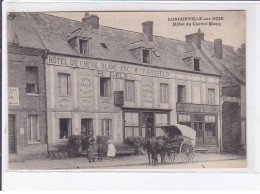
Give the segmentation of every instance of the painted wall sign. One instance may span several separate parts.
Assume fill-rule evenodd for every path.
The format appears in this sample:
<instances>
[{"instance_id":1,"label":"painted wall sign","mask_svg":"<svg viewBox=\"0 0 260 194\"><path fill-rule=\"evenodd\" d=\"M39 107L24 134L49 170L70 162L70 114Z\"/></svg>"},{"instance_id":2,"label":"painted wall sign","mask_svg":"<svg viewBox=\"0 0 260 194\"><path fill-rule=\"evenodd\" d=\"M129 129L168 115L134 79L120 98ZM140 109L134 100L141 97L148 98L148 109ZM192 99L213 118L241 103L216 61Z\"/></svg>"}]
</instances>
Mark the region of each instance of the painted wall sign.
<instances>
[{"instance_id":1,"label":"painted wall sign","mask_svg":"<svg viewBox=\"0 0 260 194\"><path fill-rule=\"evenodd\" d=\"M8 87L8 105L19 105L19 88L12 87Z\"/></svg>"},{"instance_id":2,"label":"painted wall sign","mask_svg":"<svg viewBox=\"0 0 260 194\"><path fill-rule=\"evenodd\" d=\"M150 82L144 82L142 88L142 93L143 101L146 102L152 102L153 98L153 84Z\"/></svg>"},{"instance_id":3,"label":"painted wall sign","mask_svg":"<svg viewBox=\"0 0 260 194\"><path fill-rule=\"evenodd\" d=\"M81 104L80 108L87 110L92 110L92 99L90 98L80 98L80 106Z\"/></svg>"},{"instance_id":4,"label":"painted wall sign","mask_svg":"<svg viewBox=\"0 0 260 194\"><path fill-rule=\"evenodd\" d=\"M83 76L85 77L80 77L79 80L79 92L81 97L91 97L92 95L92 80L91 76Z\"/></svg>"},{"instance_id":5,"label":"painted wall sign","mask_svg":"<svg viewBox=\"0 0 260 194\"><path fill-rule=\"evenodd\" d=\"M125 64L114 62L103 61L88 59L77 58L73 57L69 57L54 55L48 55L46 63L50 65L67 66L67 67L80 68L92 70L99 70L109 72L111 77L120 78L126 76L126 74L138 75L154 77L167 78L171 78L171 74L169 71L155 68L132 65ZM120 74L120 73L124 73L125 74Z\"/></svg>"},{"instance_id":6,"label":"painted wall sign","mask_svg":"<svg viewBox=\"0 0 260 194\"><path fill-rule=\"evenodd\" d=\"M58 104L57 102L58 109L65 110L71 109L71 98L69 97L58 97Z\"/></svg>"},{"instance_id":7,"label":"painted wall sign","mask_svg":"<svg viewBox=\"0 0 260 194\"><path fill-rule=\"evenodd\" d=\"M219 111L219 106L215 105L210 105L194 104L189 104L177 103L177 108L176 106L177 112L192 112L209 113L218 113Z\"/></svg>"},{"instance_id":8,"label":"painted wall sign","mask_svg":"<svg viewBox=\"0 0 260 194\"><path fill-rule=\"evenodd\" d=\"M20 135L24 135L24 128L20 128L19 131L20 131Z\"/></svg>"},{"instance_id":9,"label":"painted wall sign","mask_svg":"<svg viewBox=\"0 0 260 194\"><path fill-rule=\"evenodd\" d=\"M106 111L110 110L110 108L111 104L110 99L100 99L100 102L101 110Z\"/></svg>"}]
</instances>

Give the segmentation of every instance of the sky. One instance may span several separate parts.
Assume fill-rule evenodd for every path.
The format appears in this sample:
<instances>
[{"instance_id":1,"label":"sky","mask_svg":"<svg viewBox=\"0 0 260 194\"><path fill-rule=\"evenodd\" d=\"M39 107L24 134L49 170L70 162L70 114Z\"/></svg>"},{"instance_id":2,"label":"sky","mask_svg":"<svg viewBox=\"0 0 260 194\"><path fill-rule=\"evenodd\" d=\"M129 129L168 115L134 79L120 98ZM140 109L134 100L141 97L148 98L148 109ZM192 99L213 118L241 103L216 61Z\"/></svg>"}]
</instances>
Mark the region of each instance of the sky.
<instances>
[{"instance_id":1,"label":"sky","mask_svg":"<svg viewBox=\"0 0 260 194\"><path fill-rule=\"evenodd\" d=\"M142 23L146 21L153 21L154 35L180 40L185 40L185 35L191 34L197 32L199 27L205 35L205 40L209 41L213 41L218 38L222 39L223 44L230 45L235 47L239 47L246 42L245 31L245 11L175 11L173 12L89 12L90 16L91 14L99 16L100 25L132 31L138 32L142 32ZM222 26L208 26L210 25L204 26L193 25L193 20L190 27L186 25L187 21L184 22L184 26L173 26L173 23L180 22L178 23L183 23L183 21L170 21L174 18L182 18L184 17L194 17L209 18L212 20L200 20L194 21L198 23L202 22L205 23L209 22L220 23ZM53 15L70 19L74 20L81 21L85 14L85 12L48 12L47 14ZM213 22L213 17L217 18L222 20L214 20Z\"/></svg>"}]
</instances>

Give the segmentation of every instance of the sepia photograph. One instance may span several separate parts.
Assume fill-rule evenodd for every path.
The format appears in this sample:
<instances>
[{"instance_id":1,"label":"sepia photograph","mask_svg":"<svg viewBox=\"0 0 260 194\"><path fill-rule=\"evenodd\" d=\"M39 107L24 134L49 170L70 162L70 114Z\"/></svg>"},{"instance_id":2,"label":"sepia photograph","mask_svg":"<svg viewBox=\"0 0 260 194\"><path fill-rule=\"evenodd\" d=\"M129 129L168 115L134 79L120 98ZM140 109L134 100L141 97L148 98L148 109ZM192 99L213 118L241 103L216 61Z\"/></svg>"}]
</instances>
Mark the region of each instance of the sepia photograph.
<instances>
[{"instance_id":1,"label":"sepia photograph","mask_svg":"<svg viewBox=\"0 0 260 194\"><path fill-rule=\"evenodd\" d=\"M7 60L8 104L8 145L5 150L8 154L8 170L39 170L138 169L204 169L247 168L246 69L246 11L241 10L161 11L121 11L99 12L86 10L79 12L7 12Z\"/></svg>"}]
</instances>

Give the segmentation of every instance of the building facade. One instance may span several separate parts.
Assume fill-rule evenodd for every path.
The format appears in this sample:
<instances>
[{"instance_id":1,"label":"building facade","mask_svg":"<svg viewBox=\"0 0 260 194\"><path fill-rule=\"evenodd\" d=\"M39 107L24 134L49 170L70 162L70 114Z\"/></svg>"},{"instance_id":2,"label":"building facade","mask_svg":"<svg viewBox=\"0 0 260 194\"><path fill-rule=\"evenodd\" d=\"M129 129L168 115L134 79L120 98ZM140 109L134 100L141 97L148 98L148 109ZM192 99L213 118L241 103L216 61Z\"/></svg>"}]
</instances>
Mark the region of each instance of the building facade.
<instances>
[{"instance_id":1,"label":"building facade","mask_svg":"<svg viewBox=\"0 0 260 194\"><path fill-rule=\"evenodd\" d=\"M44 61L42 57L45 52L44 47L38 42L35 47L28 42L28 45L26 42L27 40L23 38L24 31L21 29L24 22L27 22L25 17L17 17L13 13L8 16L8 80L8 129L9 153L19 156L23 156L27 158L34 157L42 157L47 156L46 121L46 103ZM32 32L34 30L28 25L27 30Z\"/></svg>"},{"instance_id":2,"label":"building facade","mask_svg":"<svg viewBox=\"0 0 260 194\"><path fill-rule=\"evenodd\" d=\"M86 14L82 21L75 21L39 13L32 13L28 14L17 14L22 21L15 23L21 25L29 25L28 29L33 29L28 33L20 34L17 41L23 43L23 39L29 42L31 37L36 37L32 44L25 46L36 51L35 45L40 45L40 50L45 52L31 57L22 55L21 60L26 60L20 65L21 79L34 79L26 75L27 69L34 73L37 66L39 87L36 94L31 95L24 92L26 84L21 81L16 81L22 85L13 84L18 77L10 76L19 72L9 58L9 86L19 88L19 100L24 100L23 95L27 101L23 110L24 116L20 119L24 126L24 136L28 138L21 141L23 145L30 146L28 139L32 133L26 132L34 125L37 117L39 122L36 134L40 134L40 144L48 145L48 150L55 150L62 146L67 145L69 136L87 134L92 132L95 138L99 136L111 136L117 144L123 144L127 137L136 136L150 137L163 135L160 126L177 123L189 126L196 130L196 149L218 152L222 149L222 112L220 98L222 92L220 72L202 50L202 41L205 35L200 31L186 36L186 41L175 40L153 35L153 22L149 21L142 23L143 33L132 32L99 25L99 17ZM9 106L9 113L14 110L13 106ZM10 123L15 123L10 116ZM15 60L21 56L14 55ZM19 137L22 130L18 130ZM9 125L9 134L12 129ZM33 58L39 60L33 62ZM33 104L33 100L38 104Z\"/></svg>"}]
</instances>

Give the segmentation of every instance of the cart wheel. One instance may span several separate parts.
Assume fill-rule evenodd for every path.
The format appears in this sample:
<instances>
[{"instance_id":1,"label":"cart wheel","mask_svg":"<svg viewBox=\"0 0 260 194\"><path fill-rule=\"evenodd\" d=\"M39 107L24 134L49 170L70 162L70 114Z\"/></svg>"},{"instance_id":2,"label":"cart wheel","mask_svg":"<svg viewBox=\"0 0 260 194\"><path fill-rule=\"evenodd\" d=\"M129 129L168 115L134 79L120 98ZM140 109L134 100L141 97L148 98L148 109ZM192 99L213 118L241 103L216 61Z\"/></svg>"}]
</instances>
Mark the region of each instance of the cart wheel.
<instances>
[{"instance_id":1,"label":"cart wheel","mask_svg":"<svg viewBox=\"0 0 260 194\"><path fill-rule=\"evenodd\" d=\"M195 151L193 145L192 146L191 142L183 142L180 147L180 153L181 153L183 157L182 156L182 161L186 163L189 163L193 161L195 155Z\"/></svg>"},{"instance_id":2,"label":"cart wheel","mask_svg":"<svg viewBox=\"0 0 260 194\"><path fill-rule=\"evenodd\" d=\"M174 151L170 151L166 153L165 160L166 163L174 163L176 155Z\"/></svg>"}]
</instances>

